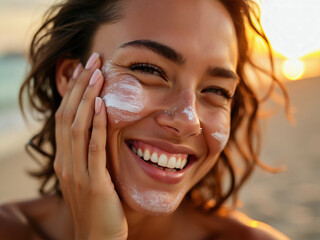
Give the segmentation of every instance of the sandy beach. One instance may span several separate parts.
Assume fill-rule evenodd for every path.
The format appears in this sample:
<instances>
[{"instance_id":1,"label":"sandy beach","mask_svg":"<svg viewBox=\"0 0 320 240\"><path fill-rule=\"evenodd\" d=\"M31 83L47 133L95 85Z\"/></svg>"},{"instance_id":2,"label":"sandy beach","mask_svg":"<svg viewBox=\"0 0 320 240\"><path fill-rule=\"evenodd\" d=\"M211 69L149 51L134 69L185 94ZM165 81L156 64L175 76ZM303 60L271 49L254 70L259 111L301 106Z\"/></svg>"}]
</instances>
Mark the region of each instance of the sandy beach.
<instances>
[{"instance_id":1,"label":"sandy beach","mask_svg":"<svg viewBox=\"0 0 320 240\"><path fill-rule=\"evenodd\" d=\"M295 111L296 125L292 126L286 120L283 113L278 114L267 124L265 143L262 154L262 158L264 162L272 166L286 166L286 171L276 174L267 173L259 169L255 172L254 176L241 194L244 201L244 206L243 210L250 216L259 220L264 221L281 230L293 239L310 240L320 239L320 179L319 175L320 169L320 109L319 105L320 101L320 96L318 92L320 88L320 77L287 83L287 85Z\"/></svg>"}]
</instances>

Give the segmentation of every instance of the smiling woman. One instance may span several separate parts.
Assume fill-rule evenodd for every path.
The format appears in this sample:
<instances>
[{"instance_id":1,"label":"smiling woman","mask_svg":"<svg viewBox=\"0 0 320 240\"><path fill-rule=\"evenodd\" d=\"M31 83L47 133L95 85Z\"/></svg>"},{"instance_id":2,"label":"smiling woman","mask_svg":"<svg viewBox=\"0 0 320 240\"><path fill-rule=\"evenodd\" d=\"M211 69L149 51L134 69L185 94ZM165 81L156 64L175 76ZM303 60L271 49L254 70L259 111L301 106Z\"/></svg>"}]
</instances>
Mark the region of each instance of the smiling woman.
<instances>
[{"instance_id":1,"label":"smiling woman","mask_svg":"<svg viewBox=\"0 0 320 240\"><path fill-rule=\"evenodd\" d=\"M44 179L40 191L44 196L33 201L12 203L2 206L0 214L0 234L7 239L35 238L58 239L288 239L282 234L265 224L252 220L225 203L232 195L236 201L237 193L256 165L260 164L257 154L257 117L260 101L244 71L246 64L254 65L249 54L245 27L250 27L267 42L263 33L252 22L260 22L255 16L254 3L246 0L223 1L211 0L168 0L100 1L68 0L50 9L43 25L35 35L30 48L31 70L21 88L20 102L23 109L26 93L31 107L42 114L45 121L43 129L28 142L29 151L39 151L47 162L34 176ZM238 172L235 154L240 156L245 169L242 174ZM278 84L286 94L281 84L273 77L273 84ZM49 186L52 178L55 185Z\"/></svg>"}]
</instances>

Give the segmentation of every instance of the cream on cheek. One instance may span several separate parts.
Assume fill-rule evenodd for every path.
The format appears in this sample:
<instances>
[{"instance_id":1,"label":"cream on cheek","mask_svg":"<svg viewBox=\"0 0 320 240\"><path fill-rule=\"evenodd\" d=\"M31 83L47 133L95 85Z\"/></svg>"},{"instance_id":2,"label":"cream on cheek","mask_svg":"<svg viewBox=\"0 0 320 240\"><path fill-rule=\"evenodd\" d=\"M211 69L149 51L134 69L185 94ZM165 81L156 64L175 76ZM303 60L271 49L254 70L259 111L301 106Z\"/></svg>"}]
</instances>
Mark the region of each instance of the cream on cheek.
<instances>
[{"instance_id":1,"label":"cream on cheek","mask_svg":"<svg viewBox=\"0 0 320 240\"><path fill-rule=\"evenodd\" d=\"M206 111L202 112L201 122L201 126L203 129L203 134L205 135L208 146L210 146L211 150L213 154L218 154L224 149L228 142L230 133L230 115L229 111L225 112L226 111L218 110L219 109L212 111Z\"/></svg>"},{"instance_id":2,"label":"cream on cheek","mask_svg":"<svg viewBox=\"0 0 320 240\"><path fill-rule=\"evenodd\" d=\"M143 92L143 88L137 79L131 75L125 72L122 68L115 65L111 61L107 61L103 66L102 71L107 82L106 86L103 92L106 95L103 95L103 99L107 108L108 115L115 123L122 122L128 122L137 120L142 117L138 114L144 109L145 101Z\"/></svg>"},{"instance_id":3,"label":"cream on cheek","mask_svg":"<svg viewBox=\"0 0 320 240\"><path fill-rule=\"evenodd\" d=\"M226 145L228 141L230 132L230 128L227 128L222 125L220 125L218 130L212 133L211 134L212 137L217 140L220 144L220 148L222 151Z\"/></svg>"}]
</instances>

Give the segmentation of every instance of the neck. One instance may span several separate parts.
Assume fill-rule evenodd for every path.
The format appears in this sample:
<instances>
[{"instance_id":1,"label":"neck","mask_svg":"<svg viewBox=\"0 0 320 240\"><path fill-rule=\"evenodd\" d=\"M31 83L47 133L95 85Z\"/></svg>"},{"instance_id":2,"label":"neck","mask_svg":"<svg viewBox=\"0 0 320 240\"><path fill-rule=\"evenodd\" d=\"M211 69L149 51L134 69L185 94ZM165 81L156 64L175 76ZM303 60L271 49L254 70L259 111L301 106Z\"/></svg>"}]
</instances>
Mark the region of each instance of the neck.
<instances>
[{"instance_id":1,"label":"neck","mask_svg":"<svg viewBox=\"0 0 320 240\"><path fill-rule=\"evenodd\" d=\"M123 202L123 207L127 220L129 232L129 239L156 239L156 235L160 239L167 239L162 235L171 231L169 229L173 229L177 223L181 212L181 208L183 208L183 201L178 208L172 213L167 215L157 215L148 213L144 213L138 212L134 210L129 206ZM165 229L167 231L162 231Z\"/></svg>"}]
</instances>

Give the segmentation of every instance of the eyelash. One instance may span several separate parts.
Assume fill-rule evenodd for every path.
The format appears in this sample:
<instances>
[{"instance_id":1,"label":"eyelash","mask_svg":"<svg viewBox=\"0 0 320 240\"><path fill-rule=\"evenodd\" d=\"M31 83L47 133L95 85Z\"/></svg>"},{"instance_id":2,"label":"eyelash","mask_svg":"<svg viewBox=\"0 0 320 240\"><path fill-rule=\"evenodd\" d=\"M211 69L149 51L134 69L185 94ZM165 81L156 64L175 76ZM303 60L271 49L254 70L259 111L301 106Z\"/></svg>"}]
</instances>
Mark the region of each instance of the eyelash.
<instances>
[{"instance_id":1,"label":"eyelash","mask_svg":"<svg viewBox=\"0 0 320 240\"><path fill-rule=\"evenodd\" d=\"M154 64L147 63L143 63L135 62L136 63L132 63L129 67L130 70L135 71L139 71L143 73L155 75L160 77L166 80L167 82L167 78L165 73L161 68Z\"/></svg>"},{"instance_id":2,"label":"eyelash","mask_svg":"<svg viewBox=\"0 0 320 240\"><path fill-rule=\"evenodd\" d=\"M130 65L129 68L132 71L139 71L143 73L155 75L160 77L166 80L167 82L167 78L165 73L161 68L154 64L148 63L135 62ZM217 93L217 94L222 96L229 100L234 98L233 97L233 96L229 91L222 88L216 87L211 87L200 91L202 92L206 92L208 91ZM212 90L214 91L209 91Z\"/></svg>"},{"instance_id":3,"label":"eyelash","mask_svg":"<svg viewBox=\"0 0 320 240\"><path fill-rule=\"evenodd\" d=\"M229 100L233 99L233 96L229 91L222 88L216 87L209 87L211 88L207 88L201 91L202 93L205 92L213 92L217 93L217 94L222 96ZM209 91L212 90L214 91Z\"/></svg>"}]
</instances>

